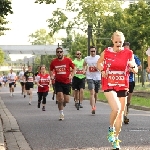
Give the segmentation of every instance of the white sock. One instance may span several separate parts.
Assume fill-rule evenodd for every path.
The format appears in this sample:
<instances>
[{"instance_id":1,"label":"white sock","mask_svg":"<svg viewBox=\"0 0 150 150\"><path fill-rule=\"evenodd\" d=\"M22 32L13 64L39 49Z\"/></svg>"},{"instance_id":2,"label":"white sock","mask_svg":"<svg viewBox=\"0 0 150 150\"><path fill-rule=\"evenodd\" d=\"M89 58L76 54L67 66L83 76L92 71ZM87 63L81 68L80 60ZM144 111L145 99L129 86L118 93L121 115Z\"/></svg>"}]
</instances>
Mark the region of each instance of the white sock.
<instances>
[{"instance_id":1,"label":"white sock","mask_svg":"<svg viewBox=\"0 0 150 150\"><path fill-rule=\"evenodd\" d=\"M63 110L61 110L59 111L62 116L63 114Z\"/></svg>"}]
</instances>

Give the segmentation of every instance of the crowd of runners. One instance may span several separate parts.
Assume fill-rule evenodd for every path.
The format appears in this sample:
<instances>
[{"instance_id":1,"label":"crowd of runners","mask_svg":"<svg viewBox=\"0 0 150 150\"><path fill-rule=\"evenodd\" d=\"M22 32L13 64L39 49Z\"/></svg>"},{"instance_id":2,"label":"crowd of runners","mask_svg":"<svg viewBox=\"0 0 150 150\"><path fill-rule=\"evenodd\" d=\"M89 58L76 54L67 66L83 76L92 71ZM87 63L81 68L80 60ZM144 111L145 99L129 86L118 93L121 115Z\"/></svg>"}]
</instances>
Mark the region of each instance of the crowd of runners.
<instances>
[{"instance_id":1,"label":"crowd of runners","mask_svg":"<svg viewBox=\"0 0 150 150\"><path fill-rule=\"evenodd\" d=\"M97 55L97 50L95 46L91 46L89 50L91 55L84 58L82 56L82 52L78 50L74 53L76 58L73 61L69 58L64 56L63 50L60 46L56 50L56 57L50 63L49 69L45 67L45 65L38 66L38 70L35 74L32 70L32 66L28 66L27 71L24 67L18 76L21 86L21 93L25 99L28 94L29 100L29 105L33 104L32 103L32 91L35 83L37 86L37 96L38 94L37 107L42 108L42 112L46 110L46 98L48 94L50 86L53 88L53 94L52 99L55 99L58 106L59 114L60 112L59 120L64 120L64 108L70 99L70 93L74 98L75 106L77 110L84 108L84 104L83 100L84 96L84 92L86 85L89 91L89 95L91 110L91 112L94 116L96 113L96 103L98 98L98 94L101 88L104 92L104 94L112 111L111 110L110 117L110 123L108 129L108 133L107 137L108 141L112 144L113 149L117 150L120 149L120 144L119 135L121 131L122 123L128 124L129 120L127 116L131 99L135 84L134 74L136 74L141 67L141 63L139 59L133 52L130 48L130 42L125 42L125 38L122 32L117 31L113 33L111 39L114 46L105 48L101 55ZM10 73L6 76L6 82L8 81L9 84L10 96L14 96L14 88L16 80L16 73L11 69Z\"/></svg>"}]
</instances>

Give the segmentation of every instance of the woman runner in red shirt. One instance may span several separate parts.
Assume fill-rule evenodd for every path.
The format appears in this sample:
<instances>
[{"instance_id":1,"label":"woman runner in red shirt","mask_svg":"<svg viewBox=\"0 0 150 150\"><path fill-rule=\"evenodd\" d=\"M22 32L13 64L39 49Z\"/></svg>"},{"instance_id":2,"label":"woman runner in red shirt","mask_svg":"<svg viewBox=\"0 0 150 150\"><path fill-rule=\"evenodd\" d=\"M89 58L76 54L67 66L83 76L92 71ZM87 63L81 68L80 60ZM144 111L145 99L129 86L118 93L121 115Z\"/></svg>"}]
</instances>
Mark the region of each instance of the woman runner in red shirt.
<instances>
[{"instance_id":1,"label":"woman runner in red shirt","mask_svg":"<svg viewBox=\"0 0 150 150\"><path fill-rule=\"evenodd\" d=\"M120 145L119 144L120 140L118 139L119 133L121 130L122 123L123 119L123 116L127 99L127 95L129 86L129 68L132 68L134 72L137 72L138 70L132 54L133 54L131 50L123 47L122 46L124 42L125 38L122 32L117 31L113 33L112 37L113 47L109 47L104 50L101 54L101 56L98 61L97 64L98 69L101 70L102 74L102 88L110 106L112 110L110 116L110 125L108 131L108 135L107 137L109 142L111 142L114 150L118 150L120 149Z\"/></svg>"},{"instance_id":2,"label":"woman runner in red shirt","mask_svg":"<svg viewBox=\"0 0 150 150\"><path fill-rule=\"evenodd\" d=\"M47 96L49 91L50 80L50 76L47 72L46 74L46 69L45 65L42 65L40 68L40 73L38 74L36 79L37 81L36 80L38 87L38 98L39 96L38 103L38 108L40 108L41 101L42 99L42 106L43 104L42 111L45 111L46 99Z\"/></svg>"}]
</instances>

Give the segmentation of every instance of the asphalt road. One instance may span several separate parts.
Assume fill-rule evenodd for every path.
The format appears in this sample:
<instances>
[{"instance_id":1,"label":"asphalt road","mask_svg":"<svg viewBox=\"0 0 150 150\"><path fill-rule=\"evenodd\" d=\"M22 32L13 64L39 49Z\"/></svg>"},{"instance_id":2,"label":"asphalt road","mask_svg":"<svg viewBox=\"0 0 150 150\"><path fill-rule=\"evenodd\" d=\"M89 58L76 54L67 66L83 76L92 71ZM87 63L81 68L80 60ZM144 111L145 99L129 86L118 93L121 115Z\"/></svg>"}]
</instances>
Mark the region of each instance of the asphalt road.
<instances>
[{"instance_id":1,"label":"asphalt road","mask_svg":"<svg viewBox=\"0 0 150 150\"><path fill-rule=\"evenodd\" d=\"M110 109L107 103L97 102L97 107L96 114L92 116L90 105L88 100L85 100L83 103L84 108L77 110L74 106L74 102L72 97L69 104L64 108L65 120L61 121L58 121L59 116L59 112L55 103L56 102L51 99L52 95L50 92L47 98L46 110L44 113L41 109L37 108L37 95L36 93L37 89L34 89L33 100L32 105L28 105L28 97L24 98L21 94L21 87L17 86L15 89L15 93L14 97L9 97L9 91L8 87L3 87L1 90L0 95L6 106L17 121L21 131L32 149L35 150L71 150L77 149L98 150L96 149L105 150L111 150L111 144L107 141L106 137L109 124L109 119ZM119 137L122 142L120 143L122 150L150 150L150 112L146 111L141 111L130 109L129 120L130 118L130 122L127 126L123 124L122 131Z\"/></svg>"}]
</instances>

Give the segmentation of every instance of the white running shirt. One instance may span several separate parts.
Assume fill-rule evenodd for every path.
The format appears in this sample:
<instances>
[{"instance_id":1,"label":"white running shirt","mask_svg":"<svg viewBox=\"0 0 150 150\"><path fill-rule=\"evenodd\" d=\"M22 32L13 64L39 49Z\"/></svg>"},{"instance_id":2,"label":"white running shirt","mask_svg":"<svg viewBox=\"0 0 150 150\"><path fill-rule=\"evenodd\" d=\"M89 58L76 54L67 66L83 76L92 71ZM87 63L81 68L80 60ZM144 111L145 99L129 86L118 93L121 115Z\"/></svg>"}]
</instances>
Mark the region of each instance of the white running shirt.
<instances>
[{"instance_id":1,"label":"white running shirt","mask_svg":"<svg viewBox=\"0 0 150 150\"><path fill-rule=\"evenodd\" d=\"M12 72L13 73L9 73L8 76L9 83L15 82L16 73Z\"/></svg>"},{"instance_id":2,"label":"white running shirt","mask_svg":"<svg viewBox=\"0 0 150 150\"><path fill-rule=\"evenodd\" d=\"M95 55L94 57L90 56L85 57L85 59L84 59L87 64L88 67L86 73L86 79L101 80L101 72L97 70L92 69L94 68L94 65L96 67L97 66L97 62L100 57L99 55Z\"/></svg>"},{"instance_id":3,"label":"white running shirt","mask_svg":"<svg viewBox=\"0 0 150 150\"><path fill-rule=\"evenodd\" d=\"M19 74L19 78L20 82L24 82L23 76L24 78L24 71L21 71Z\"/></svg>"}]
</instances>

